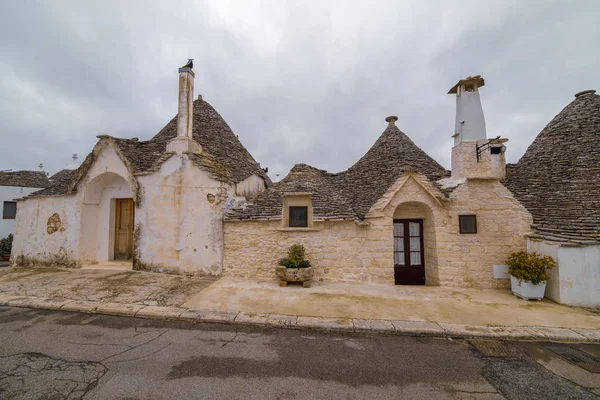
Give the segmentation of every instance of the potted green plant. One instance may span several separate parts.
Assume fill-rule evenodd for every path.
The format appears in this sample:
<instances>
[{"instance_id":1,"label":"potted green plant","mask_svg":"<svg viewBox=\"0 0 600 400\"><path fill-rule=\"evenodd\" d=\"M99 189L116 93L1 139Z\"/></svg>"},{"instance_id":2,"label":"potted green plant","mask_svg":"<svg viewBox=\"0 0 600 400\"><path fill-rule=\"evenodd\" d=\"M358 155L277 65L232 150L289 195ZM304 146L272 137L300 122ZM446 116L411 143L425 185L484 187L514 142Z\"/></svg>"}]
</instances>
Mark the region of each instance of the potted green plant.
<instances>
[{"instance_id":1,"label":"potted green plant","mask_svg":"<svg viewBox=\"0 0 600 400\"><path fill-rule=\"evenodd\" d=\"M13 239L13 235L9 234L6 238L0 239L0 251L1 257L3 261L8 261L10 258Z\"/></svg>"},{"instance_id":2,"label":"potted green plant","mask_svg":"<svg viewBox=\"0 0 600 400\"><path fill-rule=\"evenodd\" d=\"M511 289L514 295L526 300L533 300L531 299L541 300L544 296L547 281L549 278L547 270L556 267L556 262L551 256L543 256L535 252L531 253L524 251L512 252L506 262L509 267L509 273L511 277Z\"/></svg>"},{"instance_id":3,"label":"potted green plant","mask_svg":"<svg viewBox=\"0 0 600 400\"><path fill-rule=\"evenodd\" d=\"M304 287L310 287L314 272L309 260L305 259L305 249L303 245L297 244L293 244L288 250L287 257L282 258L279 260L279 264L276 268L276 274L280 281L280 286L286 287L288 282L301 282Z\"/></svg>"}]
</instances>

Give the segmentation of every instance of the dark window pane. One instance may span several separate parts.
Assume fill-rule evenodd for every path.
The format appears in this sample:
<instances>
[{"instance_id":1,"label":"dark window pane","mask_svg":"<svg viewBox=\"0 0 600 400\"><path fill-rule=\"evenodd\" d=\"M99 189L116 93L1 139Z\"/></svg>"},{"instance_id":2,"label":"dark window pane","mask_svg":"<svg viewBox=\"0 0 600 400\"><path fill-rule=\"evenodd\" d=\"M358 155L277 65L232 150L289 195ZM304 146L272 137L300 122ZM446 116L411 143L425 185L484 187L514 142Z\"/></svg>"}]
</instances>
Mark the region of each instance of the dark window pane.
<instances>
[{"instance_id":1,"label":"dark window pane","mask_svg":"<svg viewBox=\"0 0 600 400\"><path fill-rule=\"evenodd\" d=\"M308 227L308 207L291 206L289 209L289 227Z\"/></svg>"},{"instance_id":2,"label":"dark window pane","mask_svg":"<svg viewBox=\"0 0 600 400\"><path fill-rule=\"evenodd\" d=\"M474 215L460 215L459 218L460 233L477 233L477 229L476 216Z\"/></svg>"},{"instance_id":3,"label":"dark window pane","mask_svg":"<svg viewBox=\"0 0 600 400\"><path fill-rule=\"evenodd\" d=\"M15 202L4 202L3 205L3 219L15 219L16 217L16 207L17 203Z\"/></svg>"}]
</instances>

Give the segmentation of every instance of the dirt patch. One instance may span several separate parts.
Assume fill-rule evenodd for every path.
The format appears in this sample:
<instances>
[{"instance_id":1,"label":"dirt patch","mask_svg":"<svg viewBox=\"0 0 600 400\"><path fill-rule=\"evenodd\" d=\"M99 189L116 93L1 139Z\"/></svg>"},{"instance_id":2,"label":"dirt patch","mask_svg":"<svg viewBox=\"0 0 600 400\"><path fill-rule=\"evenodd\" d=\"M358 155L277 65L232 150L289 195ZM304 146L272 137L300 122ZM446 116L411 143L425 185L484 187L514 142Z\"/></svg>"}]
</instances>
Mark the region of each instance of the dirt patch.
<instances>
[{"instance_id":1,"label":"dirt patch","mask_svg":"<svg viewBox=\"0 0 600 400\"><path fill-rule=\"evenodd\" d=\"M52 268L19 268L0 275L0 293L4 295L29 296L94 301L102 303L107 302L168 306L179 306L186 301L188 297L199 292L214 282L216 278L158 274L150 272L103 270L75 270Z\"/></svg>"}]
</instances>

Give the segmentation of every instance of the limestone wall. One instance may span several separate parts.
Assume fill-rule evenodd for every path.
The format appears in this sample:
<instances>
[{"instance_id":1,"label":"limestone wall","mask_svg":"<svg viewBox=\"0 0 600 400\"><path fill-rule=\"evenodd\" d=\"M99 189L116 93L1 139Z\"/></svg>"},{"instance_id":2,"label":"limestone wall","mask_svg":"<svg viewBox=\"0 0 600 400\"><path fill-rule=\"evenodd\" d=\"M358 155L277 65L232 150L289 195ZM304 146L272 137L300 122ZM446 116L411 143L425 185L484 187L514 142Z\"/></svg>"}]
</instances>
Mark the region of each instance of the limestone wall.
<instances>
[{"instance_id":1,"label":"limestone wall","mask_svg":"<svg viewBox=\"0 0 600 400\"><path fill-rule=\"evenodd\" d=\"M497 154L491 154L489 148L481 151L479 163L477 160L477 154L476 147L484 145L489 139L474 141L462 141L452 148L451 162L452 164L452 177L455 179L465 178L472 179L501 179L505 177L505 171L506 165L504 152Z\"/></svg>"},{"instance_id":2,"label":"limestone wall","mask_svg":"<svg viewBox=\"0 0 600 400\"><path fill-rule=\"evenodd\" d=\"M274 267L292 243L305 244L308 257L316 270L316 280L363 281L394 284L393 259L393 218L424 218L426 284L433 285L482 287L489 288L508 287L509 281L493 279L493 266L503 264L510 252L525 249L524 234L529 231L531 216L512 196L506 188L496 180L469 180L454 191L450 200L440 200L422 183L419 174L409 174L396 182L399 187L389 189L392 196L381 211L370 213L371 217L366 219L368 226L361 226L352 221L315 221L312 229L295 230L282 227L281 221L226 221L224 230L225 248L223 270L225 275L257 279L274 279ZM477 214L478 234L459 234L458 214Z\"/></svg>"}]
</instances>

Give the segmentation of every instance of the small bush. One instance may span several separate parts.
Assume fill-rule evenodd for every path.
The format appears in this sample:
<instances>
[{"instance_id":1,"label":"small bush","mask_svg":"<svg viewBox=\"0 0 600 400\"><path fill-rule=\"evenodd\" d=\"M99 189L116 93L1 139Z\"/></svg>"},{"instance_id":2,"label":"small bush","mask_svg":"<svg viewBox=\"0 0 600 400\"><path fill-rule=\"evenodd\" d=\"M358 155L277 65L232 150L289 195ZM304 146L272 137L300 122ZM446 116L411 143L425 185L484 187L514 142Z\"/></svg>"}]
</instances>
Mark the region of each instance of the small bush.
<instances>
[{"instance_id":1,"label":"small bush","mask_svg":"<svg viewBox=\"0 0 600 400\"><path fill-rule=\"evenodd\" d=\"M284 266L288 268L306 268L311 266L310 261L305 259L305 249L303 245L297 244L293 244L288 250L287 257L281 258L279 261L279 265Z\"/></svg>"},{"instance_id":2,"label":"small bush","mask_svg":"<svg viewBox=\"0 0 600 400\"><path fill-rule=\"evenodd\" d=\"M551 256L543 256L535 252L531 253L524 251L512 252L506 262L509 267L509 273L520 281L531 281L532 284L536 285L549 279L547 270L556 267L556 262Z\"/></svg>"},{"instance_id":3,"label":"small bush","mask_svg":"<svg viewBox=\"0 0 600 400\"><path fill-rule=\"evenodd\" d=\"M12 246L13 240L13 235L9 234L6 238L0 239L0 254L7 254L11 253Z\"/></svg>"}]
</instances>

